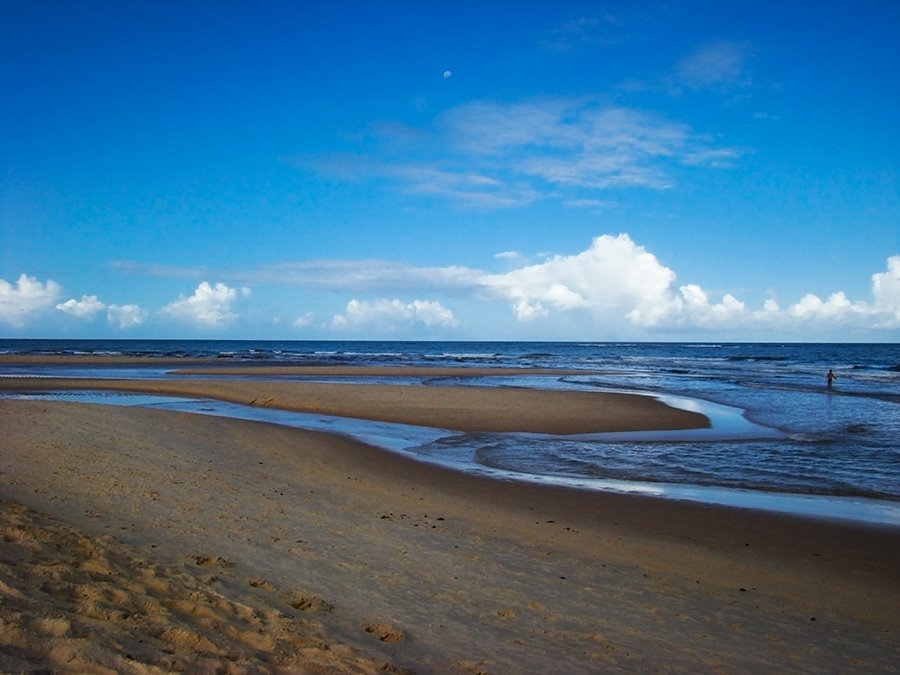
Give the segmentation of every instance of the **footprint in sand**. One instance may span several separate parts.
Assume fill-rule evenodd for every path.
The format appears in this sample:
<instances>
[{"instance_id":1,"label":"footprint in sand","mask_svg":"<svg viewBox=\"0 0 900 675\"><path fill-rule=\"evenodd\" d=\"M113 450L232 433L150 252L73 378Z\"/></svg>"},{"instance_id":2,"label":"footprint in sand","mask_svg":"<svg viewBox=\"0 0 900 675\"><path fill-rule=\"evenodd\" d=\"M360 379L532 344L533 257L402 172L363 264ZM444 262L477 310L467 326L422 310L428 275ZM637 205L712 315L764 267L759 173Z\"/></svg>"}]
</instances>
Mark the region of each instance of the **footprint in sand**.
<instances>
[{"instance_id":1,"label":"footprint in sand","mask_svg":"<svg viewBox=\"0 0 900 675\"><path fill-rule=\"evenodd\" d=\"M373 635L383 642L390 643L396 643L404 641L407 638L405 632L389 624L383 623L371 624L365 626L364 631Z\"/></svg>"},{"instance_id":2,"label":"footprint in sand","mask_svg":"<svg viewBox=\"0 0 900 675\"><path fill-rule=\"evenodd\" d=\"M334 609L334 605L318 597L314 596L299 595L291 598L290 605L295 609L306 612L327 612Z\"/></svg>"},{"instance_id":3,"label":"footprint in sand","mask_svg":"<svg viewBox=\"0 0 900 675\"><path fill-rule=\"evenodd\" d=\"M234 563L221 557L213 557L205 555L194 555L189 558L194 561L197 566L208 566L213 565L222 568L229 568L234 566Z\"/></svg>"}]
</instances>

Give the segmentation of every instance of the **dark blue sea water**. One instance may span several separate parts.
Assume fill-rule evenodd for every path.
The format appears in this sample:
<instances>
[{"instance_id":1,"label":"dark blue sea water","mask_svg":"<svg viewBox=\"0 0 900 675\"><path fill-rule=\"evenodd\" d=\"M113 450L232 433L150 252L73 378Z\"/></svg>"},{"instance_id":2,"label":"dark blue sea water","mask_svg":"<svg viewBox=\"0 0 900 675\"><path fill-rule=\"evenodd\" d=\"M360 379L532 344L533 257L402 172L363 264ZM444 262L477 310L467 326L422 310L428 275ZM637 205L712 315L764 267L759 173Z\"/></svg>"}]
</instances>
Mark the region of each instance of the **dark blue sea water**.
<instances>
[{"instance_id":1,"label":"dark blue sea water","mask_svg":"<svg viewBox=\"0 0 900 675\"><path fill-rule=\"evenodd\" d=\"M714 432L576 437L553 437L522 434L465 434L416 430L400 433L406 440L391 441L385 426L351 428L352 422L330 420L272 420L350 433L420 457L501 476L748 505L861 517L872 508L879 514L871 519L900 524L900 344L628 343L232 341L108 341L0 340L0 353L53 354L109 354L180 357L214 357L224 363L262 362L290 364L474 366L576 368L587 374L561 377L478 378L464 383L471 386L526 386L596 391L629 391L659 396L672 403L701 410L714 418ZM202 412L243 416L246 411L207 402ZM0 366L0 377L25 374L20 367ZM838 377L834 388L826 389L824 376L831 367ZM429 387L460 383L451 378L421 383ZM138 376L164 376L162 370L144 369ZM107 372L122 377L120 369Z\"/></svg>"}]
</instances>

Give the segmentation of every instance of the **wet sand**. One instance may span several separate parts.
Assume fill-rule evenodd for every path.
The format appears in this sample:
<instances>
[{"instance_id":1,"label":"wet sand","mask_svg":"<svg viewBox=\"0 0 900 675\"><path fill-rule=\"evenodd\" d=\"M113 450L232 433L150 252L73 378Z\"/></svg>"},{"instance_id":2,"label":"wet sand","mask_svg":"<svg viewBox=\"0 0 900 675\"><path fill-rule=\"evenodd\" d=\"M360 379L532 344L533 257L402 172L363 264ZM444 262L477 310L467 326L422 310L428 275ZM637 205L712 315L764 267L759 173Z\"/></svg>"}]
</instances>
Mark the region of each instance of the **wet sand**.
<instances>
[{"instance_id":1,"label":"wet sand","mask_svg":"<svg viewBox=\"0 0 900 675\"><path fill-rule=\"evenodd\" d=\"M358 384L241 380L102 380L71 378L44 378L39 380L21 379L0 380L0 390L14 391L53 390L102 390L124 392L137 392L198 398L210 398L248 405L400 423L463 431L514 431L550 434L571 434L616 431L705 428L710 422L703 414L672 408L651 397L625 394L549 391L515 388L405 386L384 384Z\"/></svg>"},{"instance_id":2,"label":"wet sand","mask_svg":"<svg viewBox=\"0 0 900 675\"><path fill-rule=\"evenodd\" d=\"M900 529L862 526L633 496L512 483L464 475L333 436L258 423L151 410L42 401L0 401L0 489L3 537L0 547L0 670L153 672L231 668L231 672L587 672L631 670L710 672L895 672L900 643ZM236 401L256 385L258 396L288 396L278 387L297 383L228 382ZM397 402L369 386L344 386ZM497 403L470 398L467 410Z\"/></svg>"}]
</instances>

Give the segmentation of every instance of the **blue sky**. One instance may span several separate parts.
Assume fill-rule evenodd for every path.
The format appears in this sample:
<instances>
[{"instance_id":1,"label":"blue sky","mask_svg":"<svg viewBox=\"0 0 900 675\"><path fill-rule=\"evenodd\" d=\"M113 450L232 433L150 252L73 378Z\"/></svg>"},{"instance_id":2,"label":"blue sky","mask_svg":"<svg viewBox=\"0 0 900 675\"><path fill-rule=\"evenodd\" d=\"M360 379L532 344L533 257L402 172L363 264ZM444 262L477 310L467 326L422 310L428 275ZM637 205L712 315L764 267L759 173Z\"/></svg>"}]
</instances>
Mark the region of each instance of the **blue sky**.
<instances>
[{"instance_id":1,"label":"blue sky","mask_svg":"<svg viewBox=\"0 0 900 675\"><path fill-rule=\"evenodd\" d=\"M454 2L129 2L6 0L0 14L0 337L36 337L352 339L775 340L898 341L900 327L900 2Z\"/></svg>"}]
</instances>

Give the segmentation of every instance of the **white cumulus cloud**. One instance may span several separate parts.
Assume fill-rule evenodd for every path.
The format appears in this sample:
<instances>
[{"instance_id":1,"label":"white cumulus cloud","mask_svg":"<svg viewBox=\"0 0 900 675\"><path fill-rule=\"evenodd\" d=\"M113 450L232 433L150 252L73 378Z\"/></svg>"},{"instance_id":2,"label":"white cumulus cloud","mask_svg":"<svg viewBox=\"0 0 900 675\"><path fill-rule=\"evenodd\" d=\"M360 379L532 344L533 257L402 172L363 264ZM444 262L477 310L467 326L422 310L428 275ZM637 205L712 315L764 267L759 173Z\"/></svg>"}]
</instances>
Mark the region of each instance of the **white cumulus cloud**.
<instances>
[{"instance_id":1,"label":"white cumulus cloud","mask_svg":"<svg viewBox=\"0 0 900 675\"><path fill-rule=\"evenodd\" d=\"M98 313L106 309L106 305L98 299L96 295L84 295L81 300L70 299L65 302L56 305L56 309L81 319L91 319Z\"/></svg>"},{"instance_id":2,"label":"white cumulus cloud","mask_svg":"<svg viewBox=\"0 0 900 675\"><path fill-rule=\"evenodd\" d=\"M668 306L669 312L660 314L654 318L662 320L669 319L681 325L702 328L733 328L745 323L747 319L746 305L730 294L725 293L720 302L711 301L708 293L697 284L687 284L680 287L677 294ZM654 320L647 325L653 325Z\"/></svg>"},{"instance_id":3,"label":"white cumulus cloud","mask_svg":"<svg viewBox=\"0 0 900 675\"><path fill-rule=\"evenodd\" d=\"M0 321L15 327L23 327L32 316L52 306L57 300L62 290L58 283L48 279L44 284L35 278L22 273L14 285L0 278Z\"/></svg>"},{"instance_id":4,"label":"white cumulus cloud","mask_svg":"<svg viewBox=\"0 0 900 675\"><path fill-rule=\"evenodd\" d=\"M107 308L107 322L121 329L127 329L135 327L144 323L148 316L148 312L137 305L130 304L124 305L109 305Z\"/></svg>"},{"instance_id":5,"label":"white cumulus cloud","mask_svg":"<svg viewBox=\"0 0 900 675\"><path fill-rule=\"evenodd\" d=\"M147 318L149 313L138 305L132 304L121 305L113 304L107 304L99 300L96 295L84 295L80 300L70 299L65 302L56 305L56 309L82 320L91 320L98 314L105 311L107 323L122 329L128 329L142 324Z\"/></svg>"},{"instance_id":6,"label":"white cumulus cloud","mask_svg":"<svg viewBox=\"0 0 900 675\"><path fill-rule=\"evenodd\" d=\"M872 276L873 294L876 307L887 313L891 313L900 321L900 254L887 258L887 272L877 273Z\"/></svg>"},{"instance_id":7,"label":"white cumulus cloud","mask_svg":"<svg viewBox=\"0 0 900 675\"><path fill-rule=\"evenodd\" d=\"M557 255L539 264L523 267L504 274L483 276L480 281L492 295L512 301L517 317L523 320L546 316L550 311L587 310L593 312L627 314L637 324L652 324L663 314L670 312L676 300L669 289L676 275L644 248L635 244L626 233L617 236L605 235L595 238L587 250L574 255Z\"/></svg>"},{"instance_id":8,"label":"white cumulus cloud","mask_svg":"<svg viewBox=\"0 0 900 675\"><path fill-rule=\"evenodd\" d=\"M657 334L732 336L738 339L770 339L776 336L801 336L806 339L839 339L843 336L876 335L900 329L900 253L886 258L886 270L871 274L871 296L857 299L838 289L824 296L808 293L791 302L769 298L755 308L728 290L713 292L693 280L679 281L674 270L625 233L598 236L580 253L529 255L507 250L495 256L499 267L508 271L493 273L463 266L425 267L380 260L331 260L283 263L252 269L223 271L230 283L279 284L338 294L344 307L327 323L316 323L313 314L295 315L294 329L332 330L339 333L365 332L409 335L416 332L445 333L464 324L457 316L490 316L490 324L480 326L486 337L502 327L497 306L510 324L529 324L519 328L530 336L587 334L647 337ZM108 324L125 330L145 323L154 314L134 304L108 305L92 294L60 302L60 286L52 281L41 282L23 273L15 285L0 280L0 323L18 327L33 325L47 308L88 321L105 311ZM250 294L250 288L202 281L188 298L183 296L163 307L155 316L178 319L200 327L217 328L241 319L235 305ZM414 294L429 294L433 299L399 300Z\"/></svg>"},{"instance_id":9,"label":"white cumulus cloud","mask_svg":"<svg viewBox=\"0 0 900 675\"><path fill-rule=\"evenodd\" d=\"M599 321L625 322L643 330L737 330L822 331L842 329L895 329L900 327L900 255L887 258L887 271L872 275L872 302L850 299L843 291L836 291L824 299L809 293L784 309L773 299L768 299L759 310L753 310L731 293L724 293L717 299L695 282L675 286L676 274L643 247L634 243L626 233L617 236L605 235L595 238L588 250L572 255L556 255L539 264L522 267L504 274L484 275L479 280L491 297L508 301L517 319L523 321L551 320L554 315L577 312L587 313Z\"/></svg>"},{"instance_id":10,"label":"white cumulus cloud","mask_svg":"<svg viewBox=\"0 0 900 675\"><path fill-rule=\"evenodd\" d=\"M204 280L199 285L192 296L186 298L182 297L166 306L161 310L161 314L207 327L217 327L228 323L238 318L238 314L232 310L232 306L239 296L248 297L251 291L245 287L238 290L220 282L213 286Z\"/></svg>"},{"instance_id":11,"label":"white cumulus cloud","mask_svg":"<svg viewBox=\"0 0 900 675\"><path fill-rule=\"evenodd\" d=\"M405 303L398 299L380 299L373 301L364 301L353 299L347 303L344 313L333 317L332 327L339 329L350 329L364 327L369 327L381 330L392 330L414 324L419 324L426 327L452 327L458 324L452 312L436 301L417 300Z\"/></svg>"}]
</instances>

